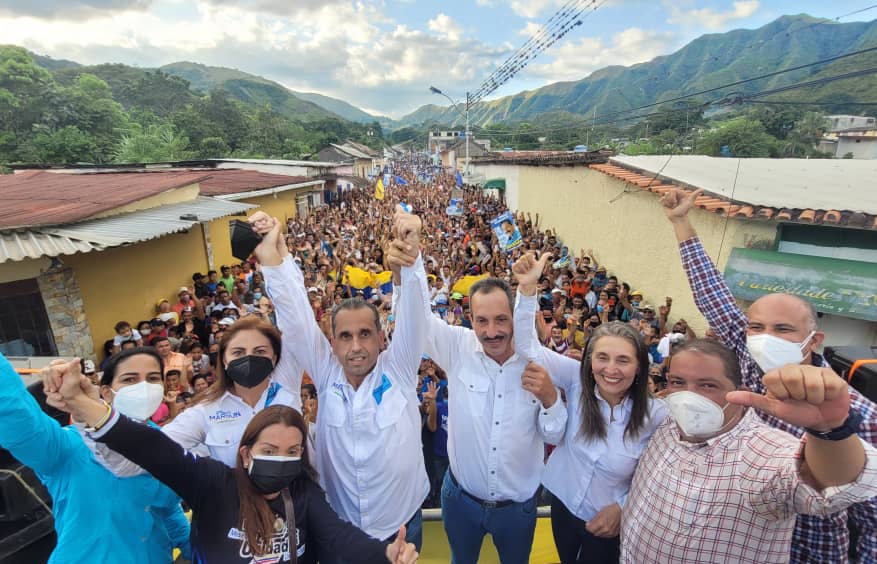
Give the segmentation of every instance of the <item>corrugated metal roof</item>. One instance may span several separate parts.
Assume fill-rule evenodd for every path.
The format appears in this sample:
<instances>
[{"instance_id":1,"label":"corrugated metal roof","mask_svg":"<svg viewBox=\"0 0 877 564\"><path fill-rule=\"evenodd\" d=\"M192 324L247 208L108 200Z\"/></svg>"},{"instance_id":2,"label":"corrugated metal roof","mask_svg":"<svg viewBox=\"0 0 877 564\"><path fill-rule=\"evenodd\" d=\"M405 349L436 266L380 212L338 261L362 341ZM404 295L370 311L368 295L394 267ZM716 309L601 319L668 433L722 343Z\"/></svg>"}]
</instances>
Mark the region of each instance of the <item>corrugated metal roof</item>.
<instances>
[{"instance_id":1,"label":"corrugated metal roof","mask_svg":"<svg viewBox=\"0 0 877 564\"><path fill-rule=\"evenodd\" d=\"M214 196L249 192L312 181L310 177L284 175L267 173L255 170L241 169L223 169L210 172L210 176L199 183L200 193L206 196Z\"/></svg>"},{"instance_id":2,"label":"corrugated metal roof","mask_svg":"<svg viewBox=\"0 0 877 564\"><path fill-rule=\"evenodd\" d=\"M30 258L51 257L95 250L99 251L111 247L154 239L168 234L186 230L199 223L242 212L254 208L251 204L219 200L208 197L199 197L193 200L125 214L56 227L0 232L0 263ZM180 217L189 215L193 216L184 220Z\"/></svg>"},{"instance_id":3,"label":"corrugated metal roof","mask_svg":"<svg viewBox=\"0 0 877 564\"><path fill-rule=\"evenodd\" d=\"M198 183L210 174L203 172L146 172L75 174L57 174L45 171L29 171L10 175L0 175L0 229L31 228L36 226L64 224L83 220L93 216L173 189Z\"/></svg>"},{"instance_id":4,"label":"corrugated metal roof","mask_svg":"<svg viewBox=\"0 0 877 564\"><path fill-rule=\"evenodd\" d=\"M659 178L706 190L715 197L728 199L738 203L782 209L845 210L877 215L877 191L871 188L877 173L877 160L825 159L722 158L696 155L674 156L618 156L611 159L611 163L648 175L660 174Z\"/></svg>"}]
</instances>

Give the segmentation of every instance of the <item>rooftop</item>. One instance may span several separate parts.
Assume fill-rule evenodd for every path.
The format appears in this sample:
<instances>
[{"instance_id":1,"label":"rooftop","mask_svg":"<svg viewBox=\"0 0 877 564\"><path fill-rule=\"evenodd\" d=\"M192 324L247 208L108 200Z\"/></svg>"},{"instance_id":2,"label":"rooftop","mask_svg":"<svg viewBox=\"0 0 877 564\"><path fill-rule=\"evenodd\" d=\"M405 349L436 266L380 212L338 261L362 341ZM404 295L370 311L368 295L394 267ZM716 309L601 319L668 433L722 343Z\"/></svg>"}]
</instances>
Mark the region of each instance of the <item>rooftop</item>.
<instances>
[{"instance_id":1,"label":"rooftop","mask_svg":"<svg viewBox=\"0 0 877 564\"><path fill-rule=\"evenodd\" d=\"M473 163L492 164L501 164L505 163L512 164L541 166L586 164L598 163L605 163L609 157L604 153L596 152L575 153L568 151L505 151L490 153L489 155L473 159Z\"/></svg>"},{"instance_id":2,"label":"rooftop","mask_svg":"<svg viewBox=\"0 0 877 564\"><path fill-rule=\"evenodd\" d=\"M609 163L589 165L594 169L624 181L641 189L660 195L675 187L690 189L704 189L705 193L695 201L698 206L711 212L736 218L877 229L877 191L870 189L871 179L877 171L877 161L824 159L730 159L693 156L663 156L613 157Z\"/></svg>"},{"instance_id":3,"label":"rooftop","mask_svg":"<svg viewBox=\"0 0 877 564\"><path fill-rule=\"evenodd\" d=\"M266 173L254 170L234 169L210 169L194 171L112 171L71 174L57 174L47 171L35 170L0 176L0 197L4 204L0 210L0 230L74 223L173 189L198 184L200 195L220 197L306 183L323 182L314 178Z\"/></svg>"},{"instance_id":4,"label":"rooftop","mask_svg":"<svg viewBox=\"0 0 877 564\"><path fill-rule=\"evenodd\" d=\"M217 196L297 184L314 181L313 178L306 177L282 175L266 173L253 170L237 169L221 169L210 172L208 177L199 183L202 195L209 196Z\"/></svg>"},{"instance_id":5,"label":"rooftop","mask_svg":"<svg viewBox=\"0 0 877 564\"><path fill-rule=\"evenodd\" d=\"M0 208L0 229L4 229L73 223L168 191L198 183L209 175L204 172L150 172L79 174L55 174L45 171L29 171L11 175L0 175L0 197L4 205Z\"/></svg>"}]
</instances>

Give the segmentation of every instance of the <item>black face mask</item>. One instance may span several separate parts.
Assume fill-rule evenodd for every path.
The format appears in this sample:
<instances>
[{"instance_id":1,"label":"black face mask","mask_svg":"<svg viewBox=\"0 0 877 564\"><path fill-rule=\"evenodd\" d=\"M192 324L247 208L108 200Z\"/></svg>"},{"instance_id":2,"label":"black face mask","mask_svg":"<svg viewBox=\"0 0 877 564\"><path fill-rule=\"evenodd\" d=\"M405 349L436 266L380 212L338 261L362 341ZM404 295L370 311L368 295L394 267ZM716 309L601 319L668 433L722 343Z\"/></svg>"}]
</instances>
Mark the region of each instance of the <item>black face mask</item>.
<instances>
[{"instance_id":1,"label":"black face mask","mask_svg":"<svg viewBox=\"0 0 877 564\"><path fill-rule=\"evenodd\" d=\"M300 458L296 458L281 456L269 456L255 455L251 460L248 473L251 481L255 487L260 493L267 494L275 493L285 488L301 475L302 467L302 462Z\"/></svg>"},{"instance_id":2,"label":"black face mask","mask_svg":"<svg viewBox=\"0 0 877 564\"><path fill-rule=\"evenodd\" d=\"M263 356L249 355L231 361L225 368L225 372L231 379L235 383L244 387L249 388L257 386L267 378L274 369L274 365L271 359Z\"/></svg>"},{"instance_id":3,"label":"black face mask","mask_svg":"<svg viewBox=\"0 0 877 564\"><path fill-rule=\"evenodd\" d=\"M229 225L232 254L234 257L244 261L248 259L261 241L262 237L255 232L252 225L248 222L237 220L232 220Z\"/></svg>"}]
</instances>

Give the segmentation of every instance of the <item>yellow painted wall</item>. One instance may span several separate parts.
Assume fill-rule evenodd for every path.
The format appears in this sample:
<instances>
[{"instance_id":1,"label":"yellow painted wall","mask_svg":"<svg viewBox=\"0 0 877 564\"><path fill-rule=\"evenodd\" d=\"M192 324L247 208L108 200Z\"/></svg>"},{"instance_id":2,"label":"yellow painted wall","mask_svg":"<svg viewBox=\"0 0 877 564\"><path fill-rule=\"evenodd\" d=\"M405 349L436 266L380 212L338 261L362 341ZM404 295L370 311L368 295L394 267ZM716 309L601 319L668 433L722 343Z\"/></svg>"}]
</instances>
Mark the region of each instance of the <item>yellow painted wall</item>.
<instances>
[{"instance_id":1,"label":"yellow painted wall","mask_svg":"<svg viewBox=\"0 0 877 564\"><path fill-rule=\"evenodd\" d=\"M93 338L96 351L102 351L103 342L113 337L115 323L123 319L134 325L141 320L150 319L155 316L158 299L166 298L172 302L176 301L176 291L183 285L192 288L191 274L196 271L205 272L208 267L200 228L196 226L186 232L167 236L137 244L109 249L101 252L93 252L63 257L64 262L75 269Z\"/></svg>"},{"instance_id":2,"label":"yellow painted wall","mask_svg":"<svg viewBox=\"0 0 877 564\"><path fill-rule=\"evenodd\" d=\"M228 265L241 262L231 255L229 224L233 219L246 220L247 216L260 210L284 222L291 218L296 217L296 197L319 189L319 186L309 186L301 189L285 191L258 197L240 200L243 203L256 205L259 207L248 211L246 215L235 217L231 216L217 219L210 222L208 228L215 270L219 271L221 265ZM206 274L207 268L201 272Z\"/></svg>"},{"instance_id":3,"label":"yellow painted wall","mask_svg":"<svg viewBox=\"0 0 877 564\"><path fill-rule=\"evenodd\" d=\"M0 283L36 278L51 266L51 259L44 257L39 259L27 259L20 261L11 261L0 263Z\"/></svg>"},{"instance_id":4,"label":"yellow painted wall","mask_svg":"<svg viewBox=\"0 0 877 564\"><path fill-rule=\"evenodd\" d=\"M159 194L136 201L124 206L118 207L90 217L89 219L93 219L114 216L135 211L150 209L161 206L173 204L192 200L198 197L200 189L198 184L196 183L174 189L168 190Z\"/></svg>"},{"instance_id":5,"label":"yellow painted wall","mask_svg":"<svg viewBox=\"0 0 877 564\"><path fill-rule=\"evenodd\" d=\"M706 330L705 322L695 307L681 263L673 230L663 213L657 196L602 173L582 167L547 167L521 166L519 181L518 210L540 214L542 228L556 229L564 244L577 254L581 248L593 248L599 262L606 265L609 272L645 293L645 301L657 307L670 295L674 299L671 320L684 317L700 336ZM697 208L691 212L692 222L707 251L723 269L732 248L746 246L754 241L775 241L777 223L733 220Z\"/></svg>"}]
</instances>

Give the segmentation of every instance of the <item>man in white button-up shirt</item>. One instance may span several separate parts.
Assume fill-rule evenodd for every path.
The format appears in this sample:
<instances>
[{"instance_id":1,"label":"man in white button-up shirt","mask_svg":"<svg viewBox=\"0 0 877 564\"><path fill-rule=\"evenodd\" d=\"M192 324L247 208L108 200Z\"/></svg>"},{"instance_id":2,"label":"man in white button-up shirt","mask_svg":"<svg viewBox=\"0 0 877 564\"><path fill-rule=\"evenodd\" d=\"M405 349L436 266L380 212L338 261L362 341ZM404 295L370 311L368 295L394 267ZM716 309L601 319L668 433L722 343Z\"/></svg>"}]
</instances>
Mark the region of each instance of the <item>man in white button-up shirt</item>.
<instances>
[{"instance_id":1,"label":"man in white button-up shirt","mask_svg":"<svg viewBox=\"0 0 877 564\"><path fill-rule=\"evenodd\" d=\"M448 449L450 468L442 487L443 520L455 564L468 564L477 562L484 535L490 532L503 564L528 563L536 522L536 494L543 470L544 442L555 444L562 436L566 421L566 411L559 394L544 369L515 354L513 343L512 297L508 284L499 279L492 278L477 282L470 291L473 330L451 326L432 314L428 300L428 288L424 269L418 265L416 272L422 298L419 319L427 326L425 351L448 375L449 388ZM401 306L411 288L405 284L404 270L395 337L401 336L402 329L397 325L406 318Z\"/></svg>"},{"instance_id":2,"label":"man in white button-up shirt","mask_svg":"<svg viewBox=\"0 0 877 564\"><path fill-rule=\"evenodd\" d=\"M330 504L339 515L372 536L384 540L392 538L402 525L407 525L407 539L420 549L422 536L420 507L429 490L420 444L420 416L415 387L422 350L424 324L418 323L420 290L416 273L424 268L418 253L420 220L411 216L406 242L397 241L387 260L393 261L406 251L405 262L414 266L401 269L403 296L399 302L397 329L392 343L383 350L385 343L376 308L360 299L345 300L332 313L332 343L322 334L311 309L302 273L289 254L281 237L279 221L260 212L250 219L255 228L265 239L256 252L276 311L278 326L283 334L284 351L291 351L302 368L310 374L317 388L321 403L316 422L315 459L320 478ZM335 561L331 555L319 555L322 563ZM275 241L276 253L272 251L267 241Z\"/></svg>"}]
</instances>

